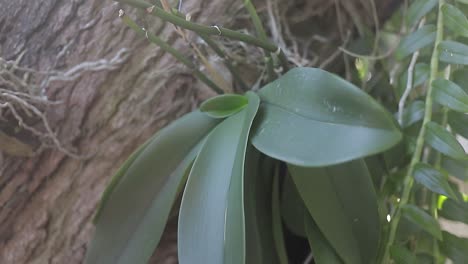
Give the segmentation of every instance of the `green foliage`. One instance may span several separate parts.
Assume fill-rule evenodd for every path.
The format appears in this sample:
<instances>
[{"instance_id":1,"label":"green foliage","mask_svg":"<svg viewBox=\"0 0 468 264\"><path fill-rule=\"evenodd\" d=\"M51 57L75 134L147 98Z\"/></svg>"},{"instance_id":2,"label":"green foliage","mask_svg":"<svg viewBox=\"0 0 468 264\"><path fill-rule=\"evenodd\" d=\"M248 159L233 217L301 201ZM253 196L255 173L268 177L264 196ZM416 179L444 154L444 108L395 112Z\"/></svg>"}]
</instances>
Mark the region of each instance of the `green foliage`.
<instances>
[{"instance_id":1,"label":"green foliage","mask_svg":"<svg viewBox=\"0 0 468 264\"><path fill-rule=\"evenodd\" d=\"M440 240L442 240L442 235L441 230L439 224L436 219L435 219L429 214L423 210L418 207L414 205L407 204L401 207L404 216L427 232L435 237Z\"/></svg>"},{"instance_id":2,"label":"green foliage","mask_svg":"<svg viewBox=\"0 0 468 264\"><path fill-rule=\"evenodd\" d=\"M395 52L396 58L400 60L413 53L425 47L434 43L436 36L436 27L433 25L426 25L414 32L407 36L401 41L399 46Z\"/></svg>"},{"instance_id":3,"label":"green foliage","mask_svg":"<svg viewBox=\"0 0 468 264\"><path fill-rule=\"evenodd\" d=\"M239 86L246 87L229 58L211 37L217 35L260 47L265 51L264 71L267 76L263 88L243 94L229 94L216 96L202 103L200 109L181 118L160 131L133 153L117 172L105 192L95 217L96 231L87 253L86 264L146 263L158 244L176 198L182 195L179 217L178 244L179 262L183 264L264 264L284 264L297 262L288 250L288 236L307 238L314 264L443 263L447 258L456 263L468 263L468 240L440 230L439 217L468 224L468 204L451 179L468 180L468 157L456 136L468 137L468 57L468 21L461 5L468 1L416 0L398 14L404 19L393 19L388 29L403 27L409 31L399 43L395 43L394 60L381 55L358 58L357 73L370 78L361 78L362 89L332 73L316 68L297 67L285 72L288 65L281 50L269 41L252 1L243 1L260 38L224 28L206 26L185 20L182 13L163 9L140 0L121 0L186 30L190 30L200 35L217 54L228 61L227 65ZM150 42L158 45L194 71L194 75L217 92L222 93L218 86L200 71L195 64L157 36L147 32L122 12L122 21L138 33L146 36ZM399 109L391 114L387 109Z\"/></svg>"},{"instance_id":4,"label":"green foliage","mask_svg":"<svg viewBox=\"0 0 468 264\"><path fill-rule=\"evenodd\" d=\"M205 113L209 116L215 118L224 118L232 115L242 110L248 104L248 100L246 96L239 95L233 94L225 94L227 95L222 95L209 99L203 103L200 107L200 111Z\"/></svg>"},{"instance_id":5,"label":"green foliage","mask_svg":"<svg viewBox=\"0 0 468 264\"><path fill-rule=\"evenodd\" d=\"M452 189L448 182L448 177L441 171L434 168L427 164L422 163L418 163L415 167L414 177L416 181L426 187L427 189L439 194L444 195L453 199L458 199L455 193Z\"/></svg>"},{"instance_id":6,"label":"green foliage","mask_svg":"<svg viewBox=\"0 0 468 264\"><path fill-rule=\"evenodd\" d=\"M252 144L262 152L269 156L291 164L309 167L323 166L340 163L375 154L391 147L401 140L401 133L396 127L394 121L385 109L366 94L353 85L334 75L319 69L305 68L295 68L276 81L269 84L259 91L262 102L252 136ZM354 138L350 145L349 138Z\"/></svg>"}]
</instances>

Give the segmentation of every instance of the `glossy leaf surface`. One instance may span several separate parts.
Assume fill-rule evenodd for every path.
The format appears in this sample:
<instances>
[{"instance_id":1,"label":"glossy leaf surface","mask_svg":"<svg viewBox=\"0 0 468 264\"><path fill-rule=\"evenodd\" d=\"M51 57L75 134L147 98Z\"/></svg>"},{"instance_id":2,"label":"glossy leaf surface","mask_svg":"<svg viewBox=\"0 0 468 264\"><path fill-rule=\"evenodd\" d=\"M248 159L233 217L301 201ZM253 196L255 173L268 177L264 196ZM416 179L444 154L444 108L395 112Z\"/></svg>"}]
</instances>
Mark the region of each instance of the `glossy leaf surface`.
<instances>
[{"instance_id":1,"label":"glossy leaf surface","mask_svg":"<svg viewBox=\"0 0 468 264\"><path fill-rule=\"evenodd\" d=\"M319 264L342 264L343 262L339 257L332 246L328 242L326 238L323 235L311 216L307 214L304 218L304 224L307 236L311 249L314 259L314 263Z\"/></svg>"},{"instance_id":2,"label":"glossy leaf surface","mask_svg":"<svg viewBox=\"0 0 468 264\"><path fill-rule=\"evenodd\" d=\"M309 167L330 165L352 160L384 151L399 142L402 136L390 114L376 101L356 87L337 76L319 69L307 68L295 68L277 80L267 85L259 91L262 102L252 133L252 144L259 150L269 156L295 165Z\"/></svg>"},{"instance_id":3,"label":"glossy leaf surface","mask_svg":"<svg viewBox=\"0 0 468 264\"><path fill-rule=\"evenodd\" d=\"M468 45L460 43L461 42L451 41L443 41L439 44L438 48L440 49L440 60L447 63L454 64L468 65Z\"/></svg>"},{"instance_id":4,"label":"glossy leaf surface","mask_svg":"<svg viewBox=\"0 0 468 264\"><path fill-rule=\"evenodd\" d=\"M279 165L274 168L275 169L273 181L272 195L271 199L272 201L272 219L273 229L272 229L275 247L276 251L278 255L280 264L288 264L289 260L287 255L285 242L284 239L284 234L281 216L280 196Z\"/></svg>"},{"instance_id":5,"label":"glossy leaf surface","mask_svg":"<svg viewBox=\"0 0 468 264\"><path fill-rule=\"evenodd\" d=\"M449 4L444 4L442 7L442 11L444 19L444 25L451 30L455 34L463 36L468 37L468 20L461 10L454 6Z\"/></svg>"},{"instance_id":6,"label":"glossy leaf surface","mask_svg":"<svg viewBox=\"0 0 468 264\"><path fill-rule=\"evenodd\" d=\"M448 156L458 160L464 160L468 159L468 158L462 146L453 135L449 133L446 129L439 125L433 122L427 123L427 132L425 138L426 142L432 147L438 151Z\"/></svg>"},{"instance_id":7,"label":"glossy leaf surface","mask_svg":"<svg viewBox=\"0 0 468 264\"><path fill-rule=\"evenodd\" d=\"M408 204L401 207L403 215L411 221L416 224L427 232L432 235L436 238L440 240L442 239L442 235L439 223L430 215L426 212L414 205Z\"/></svg>"},{"instance_id":8,"label":"glossy leaf surface","mask_svg":"<svg viewBox=\"0 0 468 264\"><path fill-rule=\"evenodd\" d=\"M234 114L238 112L248 105L248 100L246 96L234 94L226 94L224 95L220 95L209 99L202 103L200 107L200 111L203 112L211 117L216 118L224 118Z\"/></svg>"},{"instance_id":9,"label":"glossy leaf surface","mask_svg":"<svg viewBox=\"0 0 468 264\"><path fill-rule=\"evenodd\" d=\"M244 216L242 204L232 204L231 194L235 196L239 202L243 204L242 191L242 185L235 181L242 181L245 152L250 126L258 108L259 101L255 94L249 93L249 105L242 111L226 119L211 132L192 167L182 200L179 218L178 243L179 260L181 264L190 263L202 263L213 264L229 262L236 263L244 263L245 259ZM239 222L228 226L225 220L225 215L233 213L237 212L233 221Z\"/></svg>"},{"instance_id":10,"label":"glossy leaf surface","mask_svg":"<svg viewBox=\"0 0 468 264\"><path fill-rule=\"evenodd\" d=\"M282 187L281 204L281 213L284 223L289 230L293 233L298 236L305 236L304 222L304 218L306 214L308 215L307 209L306 209L301 197L290 175L284 178L284 183Z\"/></svg>"},{"instance_id":11,"label":"glossy leaf surface","mask_svg":"<svg viewBox=\"0 0 468 264\"><path fill-rule=\"evenodd\" d=\"M416 24L419 20L429 12L437 5L438 1L436 0L416 0L411 3L411 4L408 9L408 12L406 16L408 19L409 25L412 26Z\"/></svg>"},{"instance_id":12,"label":"glossy leaf surface","mask_svg":"<svg viewBox=\"0 0 468 264\"><path fill-rule=\"evenodd\" d=\"M434 43L436 35L436 27L433 25L426 25L407 36L403 38L398 47L395 53L396 58L400 60L413 53L425 47Z\"/></svg>"},{"instance_id":13,"label":"glossy leaf surface","mask_svg":"<svg viewBox=\"0 0 468 264\"><path fill-rule=\"evenodd\" d=\"M465 113L468 112L468 94L459 86L453 82L448 80L442 79L438 79L432 82L433 90L433 96L436 102L454 111Z\"/></svg>"},{"instance_id":14,"label":"glossy leaf surface","mask_svg":"<svg viewBox=\"0 0 468 264\"><path fill-rule=\"evenodd\" d=\"M193 112L181 118L159 132L136 157L132 157L133 161L111 192L97 219L95 235L87 254L86 263L106 264L127 263L144 263L149 259L160 239L173 203L176 197L179 186L183 183L184 171L197 155L203 137L219 122L199 112Z\"/></svg>"},{"instance_id":15,"label":"glossy leaf surface","mask_svg":"<svg viewBox=\"0 0 468 264\"><path fill-rule=\"evenodd\" d=\"M448 182L448 176L441 171L434 168L427 164L419 163L415 165L414 177L416 181L424 186L428 189L436 193L449 197L453 199L458 199Z\"/></svg>"},{"instance_id":16,"label":"glossy leaf surface","mask_svg":"<svg viewBox=\"0 0 468 264\"><path fill-rule=\"evenodd\" d=\"M245 172L245 190L244 194L245 196L246 240L246 264L268 263L275 264L279 263L278 257L276 251L273 237L272 208L272 199L273 169L275 165L273 160L260 154L253 146L249 145L247 149Z\"/></svg>"},{"instance_id":17,"label":"glossy leaf surface","mask_svg":"<svg viewBox=\"0 0 468 264\"><path fill-rule=\"evenodd\" d=\"M379 240L380 224L377 203L377 199L368 170L363 160L359 160L333 166L318 168L307 168L290 165L289 170L299 192L308 210L321 232L345 263L374 263Z\"/></svg>"}]
</instances>

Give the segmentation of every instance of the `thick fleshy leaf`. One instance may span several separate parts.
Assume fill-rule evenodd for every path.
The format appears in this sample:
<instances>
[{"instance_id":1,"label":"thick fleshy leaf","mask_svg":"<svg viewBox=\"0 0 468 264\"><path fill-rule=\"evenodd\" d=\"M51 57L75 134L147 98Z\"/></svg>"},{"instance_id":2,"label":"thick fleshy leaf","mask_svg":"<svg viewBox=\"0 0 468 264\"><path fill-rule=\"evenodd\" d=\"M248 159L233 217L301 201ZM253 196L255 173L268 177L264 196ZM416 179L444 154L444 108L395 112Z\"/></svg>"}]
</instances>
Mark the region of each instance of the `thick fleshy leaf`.
<instances>
[{"instance_id":1,"label":"thick fleshy leaf","mask_svg":"<svg viewBox=\"0 0 468 264\"><path fill-rule=\"evenodd\" d=\"M415 255L405 247L398 245L392 245L390 249L390 253L391 257L395 262L397 264L413 264L418 263L417 260L416 255Z\"/></svg>"},{"instance_id":2,"label":"thick fleshy leaf","mask_svg":"<svg viewBox=\"0 0 468 264\"><path fill-rule=\"evenodd\" d=\"M199 112L193 112L172 123L157 134L136 157L132 157L133 161L128 167L121 178L110 193L97 219L95 235L87 254L86 263L106 264L125 263L144 263L149 259L158 243L163 231L173 203L176 198L178 189L184 181L184 173L187 167L196 156L205 135L219 122Z\"/></svg>"},{"instance_id":3,"label":"thick fleshy leaf","mask_svg":"<svg viewBox=\"0 0 468 264\"><path fill-rule=\"evenodd\" d=\"M308 213L303 201L291 177L288 174L288 177L285 177L283 187L282 185L281 206L281 213L284 223L289 230L293 233L298 236L306 236L304 226L304 217Z\"/></svg>"},{"instance_id":4,"label":"thick fleshy leaf","mask_svg":"<svg viewBox=\"0 0 468 264\"><path fill-rule=\"evenodd\" d=\"M200 111L205 113L211 117L216 118L224 118L232 115L242 110L248 104L248 100L246 96L234 94L227 94L223 95L220 95L209 99L202 103L200 107Z\"/></svg>"},{"instance_id":5,"label":"thick fleshy leaf","mask_svg":"<svg viewBox=\"0 0 468 264\"><path fill-rule=\"evenodd\" d=\"M449 116L448 121L450 126L454 132L468 139L468 115L460 113L453 112L449 112Z\"/></svg>"},{"instance_id":6,"label":"thick fleshy leaf","mask_svg":"<svg viewBox=\"0 0 468 264\"><path fill-rule=\"evenodd\" d=\"M454 264L466 264L468 257L468 238L464 238L456 236L448 232L443 231L443 242L439 243L442 251L445 255L452 260Z\"/></svg>"},{"instance_id":7,"label":"thick fleshy leaf","mask_svg":"<svg viewBox=\"0 0 468 264\"><path fill-rule=\"evenodd\" d=\"M145 149L148 145L154 138L158 134L156 134L135 150L114 175L103 193L97 209L95 214L93 218L93 223L96 224L98 220L102 210L106 205L110 195L121 180L126 174L126 173L135 160Z\"/></svg>"},{"instance_id":8,"label":"thick fleshy leaf","mask_svg":"<svg viewBox=\"0 0 468 264\"><path fill-rule=\"evenodd\" d=\"M411 4L408 9L408 11L406 17L408 21L408 25L411 26L415 25L419 20L429 12L437 5L438 1L439 0L416 0L411 3Z\"/></svg>"},{"instance_id":9,"label":"thick fleshy leaf","mask_svg":"<svg viewBox=\"0 0 468 264\"><path fill-rule=\"evenodd\" d=\"M286 250L286 247L284 239L284 235L281 216L280 201L280 195L279 166L277 166L274 173L272 195L272 211L273 235L275 247L277 253L279 258L279 264L288 264L289 262Z\"/></svg>"},{"instance_id":10,"label":"thick fleshy leaf","mask_svg":"<svg viewBox=\"0 0 468 264\"><path fill-rule=\"evenodd\" d=\"M441 210L439 212L440 216L444 218L449 220L462 222L466 224L468 224L468 203L467 201L463 201L457 202L453 200L449 199L447 199L443 202Z\"/></svg>"},{"instance_id":11,"label":"thick fleshy leaf","mask_svg":"<svg viewBox=\"0 0 468 264\"><path fill-rule=\"evenodd\" d=\"M436 193L449 197L453 199L457 199L456 195L450 186L448 182L448 176L441 171L434 168L427 164L421 163L415 164L414 177L416 181L424 186L428 189Z\"/></svg>"},{"instance_id":12,"label":"thick fleshy leaf","mask_svg":"<svg viewBox=\"0 0 468 264\"><path fill-rule=\"evenodd\" d=\"M468 20L461 10L454 6L449 4L444 4L442 7L442 11L444 19L444 25L451 30L455 34L463 36L468 37Z\"/></svg>"},{"instance_id":13,"label":"thick fleshy leaf","mask_svg":"<svg viewBox=\"0 0 468 264\"><path fill-rule=\"evenodd\" d=\"M430 215L423 210L411 204L407 204L401 207L403 215L411 221L436 238L440 240L442 239L442 235L439 223Z\"/></svg>"},{"instance_id":14,"label":"thick fleshy leaf","mask_svg":"<svg viewBox=\"0 0 468 264\"><path fill-rule=\"evenodd\" d=\"M323 166L340 163L381 152L391 147L400 141L402 136L390 114L376 101L355 86L337 76L319 69L309 68L294 68L279 79L262 88L259 92L262 102L252 133L252 144L259 150L269 156L295 165L309 167Z\"/></svg>"},{"instance_id":15,"label":"thick fleshy leaf","mask_svg":"<svg viewBox=\"0 0 468 264\"><path fill-rule=\"evenodd\" d=\"M339 257L332 246L328 242L326 238L323 235L311 216L307 214L304 218L304 222L305 229L314 260L314 263L319 264L342 264L343 262Z\"/></svg>"},{"instance_id":16,"label":"thick fleshy leaf","mask_svg":"<svg viewBox=\"0 0 468 264\"><path fill-rule=\"evenodd\" d=\"M451 41L443 41L439 44L438 48L440 49L440 55L439 57L441 61L452 64L457 64L468 65L468 45L460 43L461 42Z\"/></svg>"},{"instance_id":17,"label":"thick fleshy leaf","mask_svg":"<svg viewBox=\"0 0 468 264\"><path fill-rule=\"evenodd\" d=\"M460 161L449 158L444 156L443 158L442 156L442 166L450 175L455 177L463 181L468 181L468 161Z\"/></svg>"},{"instance_id":18,"label":"thick fleshy leaf","mask_svg":"<svg viewBox=\"0 0 468 264\"><path fill-rule=\"evenodd\" d=\"M247 149L245 172L244 192L245 200L246 256L246 264L268 263L275 264L279 263L278 257L276 251L273 237L272 208L272 194L273 174L274 163L272 159L261 155L253 146L249 145Z\"/></svg>"},{"instance_id":19,"label":"thick fleshy leaf","mask_svg":"<svg viewBox=\"0 0 468 264\"><path fill-rule=\"evenodd\" d=\"M425 136L425 139L428 144L436 150L448 156L458 160L467 160L468 157L461 145L453 135L441 126L434 122L427 123L427 132Z\"/></svg>"},{"instance_id":20,"label":"thick fleshy leaf","mask_svg":"<svg viewBox=\"0 0 468 264\"><path fill-rule=\"evenodd\" d=\"M438 79L432 82L433 90L433 96L436 102L454 111L465 113L468 113L468 94L459 86L453 82L445 79Z\"/></svg>"},{"instance_id":21,"label":"thick fleshy leaf","mask_svg":"<svg viewBox=\"0 0 468 264\"><path fill-rule=\"evenodd\" d=\"M400 60L413 53L425 47L434 43L436 36L436 27L433 25L425 25L419 29L404 38L400 43L395 53L396 58Z\"/></svg>"},{"instance_id":22,"label":"thick fleshy leaf","mask_svg":"<svg viewBox=\"0 0 468 264\"><path fill-rule=\"evenodd\" d=\"M249 93L249 104L244 110L226 119L211 132L201 150L194 163L188 179L182 200L179 217L178 246L179 261L183 264L196 263L244 263L245 256L244 219L242 204L230 204L231 192L236 192L239 202L243 204L242 191L243 184L234 183L237 177L243 178L243 168L247 141L251 124L258 108L259 100L254 93ZM227 225L225 214L231 215L233 221L237 221L241 223Z\"/></svg>"},{"instance_id":23,"label":"thick fleshy leaf","mask_svg":"<svg viewBox=\"0 0 468 264\"><path fill-rule=\"evenodd\" d=\"M244 185L244 173L246 152L250 129L259 106L260 100L258 96L252 92L247 92L246 95L249 101L249 105L246 109L245 117L242 131L240 136L241 140L238 147L228 193L228 201L226 214L225 249L224 264L238 264L245 263L246 250L245 233Z\"/></svg>"},{"instance_id":24,"label":"thick fleshy leaf","mask_svg":"<svg viewBox=\"0 0 468 264\"><path fill-rule=\"evenodd\" d=\"M313 168L308 168L289 165L289 170L299 192L309 212L322 233L345 263L374 263L378 246L380 226L377 203L377 199L368 170L363 160L357 160L350 162L329 167Z\"/></svg>"}]
</instances>

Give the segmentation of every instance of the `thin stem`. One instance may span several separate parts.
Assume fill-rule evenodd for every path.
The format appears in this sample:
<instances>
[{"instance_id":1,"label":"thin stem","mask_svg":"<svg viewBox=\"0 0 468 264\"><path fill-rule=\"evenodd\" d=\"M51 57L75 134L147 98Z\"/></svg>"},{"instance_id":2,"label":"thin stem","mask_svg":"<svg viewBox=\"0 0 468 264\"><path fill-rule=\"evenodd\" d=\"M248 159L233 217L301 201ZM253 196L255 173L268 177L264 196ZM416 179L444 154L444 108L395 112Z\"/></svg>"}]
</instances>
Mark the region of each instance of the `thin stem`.
<instances>
[{"instance_id":1,"label":"thin stem","mask_svg":"<svg viewBox=\"0 0 468 264\"><path fill-rule=\"evenodd\" d=\"M247 85L243 80L236 68L232 63L230 58L209 36L201 34L200 36L207 44L223 61L226 66L230 71L235 80L236 80L244 91L248 90L248 86Z\"/></svg>"},{"instance_id":2,"label":"thin stem","mask_svg":"<svg viewBox=\"0 0 468 264\"><path fill-rule=\"evenodd\" d=\"M437 204L438 196L435 192L431 194L430 208L430 212L434 219L438 219L438 211ZM439 264L440 262L440 251L437 239L433 238L433 254L434 262L432 263ZM448 121L448 109L447 107L443 107L442 112L442 118L441 125L446 128ZM440 169L441 167L442 158L441 153L437 152L436 160L434 165L436 169ZM450 77L451 72L451 68L450 64L446 67L445 71L444 78L448 80Z\"/></svg>"},{"instance_id":3,"label":"thin stem","mask_svg":"<svg viewBox=\"0 0 468 264\"><path fill-rule=\"evenodd\" d=\"M407 99L409 96L413 87L414 70L415 66L416 63L419 56L419 50L414 53L413 53L410 64L408 68L407 75L407 82L405 90L399 102L398 109L398 122L402 127L403 123L403 113Z\"/></svg>"},{"instance_id":4,"label":"thin stem","mask_svg":"<svg viewBox=\"0 0 468 264\"><path fill-rule=\"evenodd\" d=\"M170 53L172 55L179 61L185 65L192 70L194 75L217 93L220 94L224 93L224 91L212 81L208 77L198 70L195 64L191 61L182 55L182 54L167 43L152 33L141 27L136 24L130 17L125 14L123 10L119 10L119 15L124 23L140 35L144 36L151 42L157 45L166 52Z\"/></svg>"},{"instance_id":5,"label":"thin stem","mask_svg":"<svg viewBox=\"0 0 468 264\"><path fill-rule=\"evenodd\" d=\"M413 173L415 169L415 165L420 161L424 145L424 140L426 133L427 124L432 120L432 111L433 103L432 94L433 92L432 83L437 77L439 69L439 52L438 45L443 39L443 17L442 8L441 8L445 1L443 0L439 0L436 38L431 59L429 84L427 90L423 123L416 141L416 145L410 165L404 180L404 187L400 202L397 206L394 216L390 224L390 231L383 259L383 263L389 263L390 258L389 254L389 250L395 239L395 236L401 215L401 207L407 204L409 199L412 187L414 182Z\"/></svg>"},{"instance_id":6,"label":"thin stem","mask_svg":"<svg viewBox=\"0 0 468 264\"><path fill-rule=\"evenodd\" d=\"M259 16L256 10L256 9L250 0L244 0L244 5L247 10L248 11L253 23L254 27L256 31L259 36L260 40L267 42L268 38L265 31ZM269 51L266 55L266 60L265 60L267 68L268 77L270 81L274 80L274 70L273 61L272 61L270 52Z\"/></svg>"},{"instance_id":7,"label":"thin stem","mask_svg":"<svg viewBox=\"0 0 468 264\"><path fill-rule=\"evenodd\" d=\"M165 21L173 24L182 28L193 31L199 34L210 35L217 35L226 37L232 39L237 40L260 47L270 52L276 52L279 48L271 42L263 41L252 36L218 26L206 26L196 23L185 20L185 19L172 14L165 11L161 8L150 3L140 0L115 0L116 2L125 3L138 8L144 8L150 14L158 17Z\"/></svg>"},{"instance_id":8,"label":"thin stem","mask_svg":"<svg viewBox=\"0 0 468 264\"><path fill-rule=\"evenodd\" d=\"M398 121L400 125L403 125L403 112L406 102L406 101L410 94L413 87L414 70L417 60L419 56L419 50L417 50L412 56L408 69L407 74L407 81L406 88L401 98L400 99L398 107ZM420 22L418 28L420 28L424 25L425 21L424 17Z\"/></svg>"}]
</instances>

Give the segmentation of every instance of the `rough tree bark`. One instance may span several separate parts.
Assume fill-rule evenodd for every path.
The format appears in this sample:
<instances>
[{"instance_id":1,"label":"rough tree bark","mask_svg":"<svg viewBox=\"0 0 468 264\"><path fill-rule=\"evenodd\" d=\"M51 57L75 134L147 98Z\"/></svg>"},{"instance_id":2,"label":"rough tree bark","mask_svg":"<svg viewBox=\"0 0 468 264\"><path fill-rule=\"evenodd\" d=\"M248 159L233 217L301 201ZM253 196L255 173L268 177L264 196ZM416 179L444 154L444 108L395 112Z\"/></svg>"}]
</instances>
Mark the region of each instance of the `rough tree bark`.
<instances>
[{"instance_id":1,"label":"rough tree bark","mask_svg":"<svg viewBox=\"0 0 468 264\"><path fill-rule=\"evenodd\" d=\"M65 70L85 61L110 60L126 48L126 53L121 53L124 62L113 69L85 73L75 81L53 81L46 91L49 98L64 102L47 108L47 116L59 138L67 148L75 147L81 154L90 156L84 159L74 159L57 150L47 150L31 158L17 158L4 155L0 160L0 245L0 263L81 263L92 231L90 220L102 192L111 175L133 150L153 133L173 119L194 108L201 98L198 83L185 68L178 66L174 59L136 35L119 21L117 13L119 7L109 0L72 0L68 1L50 0L36 1L22 0L14 1L0 0L0 56L6 59L15 59L25 50L21 64L39 70ZM208 24L222 24L227 18L228 10L236 0L185 0L184 5L185 10L193 10L193 19ZM175 230L175 221L172 221L157 253L157 263L176 263ZM151 23L153 31L158 31L177 48L187 51L187 45L173 34L173 28L151 19L141 23Z\"/></svg>"}]
</instances>

